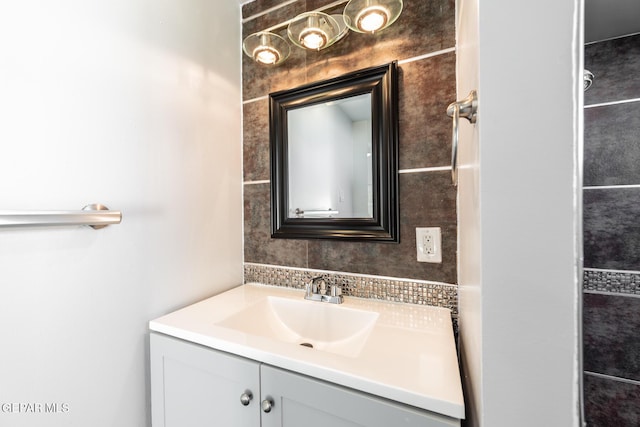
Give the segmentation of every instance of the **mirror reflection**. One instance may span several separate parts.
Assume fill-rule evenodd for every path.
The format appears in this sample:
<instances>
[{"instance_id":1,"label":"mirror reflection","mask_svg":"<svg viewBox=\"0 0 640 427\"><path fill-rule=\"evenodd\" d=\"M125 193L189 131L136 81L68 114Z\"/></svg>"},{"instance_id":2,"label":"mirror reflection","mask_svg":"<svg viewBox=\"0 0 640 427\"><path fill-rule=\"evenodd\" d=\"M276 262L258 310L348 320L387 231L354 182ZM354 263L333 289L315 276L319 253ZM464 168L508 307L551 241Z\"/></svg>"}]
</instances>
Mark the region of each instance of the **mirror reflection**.
<instances>
[{"instance_id":1,"label":"mirror reflection","mask_svg":"<svg viewBox=\"0 0 640 427\"><path fill-rule=\"evenodd\" d=\"M288 113L288 158L289 218L373 218L372 169L372 143L371 94L367 93L287 111Z\"/></svg>"}]
</instances>

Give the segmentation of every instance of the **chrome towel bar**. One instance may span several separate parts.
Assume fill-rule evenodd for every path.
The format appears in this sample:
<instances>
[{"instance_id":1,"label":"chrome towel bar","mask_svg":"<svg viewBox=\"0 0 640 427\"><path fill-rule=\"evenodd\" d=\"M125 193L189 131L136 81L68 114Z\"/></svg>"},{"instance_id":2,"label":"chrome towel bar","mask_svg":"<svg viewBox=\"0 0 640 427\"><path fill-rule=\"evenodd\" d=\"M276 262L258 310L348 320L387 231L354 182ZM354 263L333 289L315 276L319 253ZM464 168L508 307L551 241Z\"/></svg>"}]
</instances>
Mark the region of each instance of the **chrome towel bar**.
<instances>
[{"instance_id":1,"label":"chrome towel bar","mask_svg":"<svg viewBox=\"0 0 640 427\"><path fill-rule=\"evenodd\" d=\"M78 211L0 211L0 228L34 227L35 226L62 226L87 225L95 229L100 229L112 224L120 224L122 217L121 211L111 211L106 207L100 204L91 204Z\"/></svg>"},{"instance_id":2,"label":"chrome towel bar","mask_svg":"<svg viewBox=\"0 0 640 427\"><path fill-rule=\"evenodd\" d=\"M472 124L476 123L477 117L477 106L478 108L477 93L473 89L465 99L450 104L447 108L447 115L453 119L452 138L452 155L451 159L452 177L453 184L457 186L457 159L459 118L463 117L469 120Z\"/></svg>"}]
</instances>

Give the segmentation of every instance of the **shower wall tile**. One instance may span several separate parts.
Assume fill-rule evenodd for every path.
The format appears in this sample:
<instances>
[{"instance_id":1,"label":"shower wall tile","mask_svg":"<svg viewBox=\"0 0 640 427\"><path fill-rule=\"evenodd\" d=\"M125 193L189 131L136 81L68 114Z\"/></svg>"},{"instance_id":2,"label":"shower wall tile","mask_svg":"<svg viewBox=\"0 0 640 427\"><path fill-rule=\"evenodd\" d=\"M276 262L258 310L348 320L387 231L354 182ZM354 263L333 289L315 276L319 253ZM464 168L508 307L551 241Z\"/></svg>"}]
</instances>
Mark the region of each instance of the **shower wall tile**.
<instances>
[{"instance_id":1,"label":"shower wall tile","mask_svg":"<svg viewBox=\"0 0 640 427\"><path fill-rule=\"evenodd\" d=\"M588 374L584 376L585 400L584 404L585 410L585 420L588 427L635 427L640 426L640 413L638 410L638 402L640 402L640 385L606 378L602 378Z\"/></svg>"},{"instance_id":2,"label":"shower wall tile","mask_svg":"<svg viewBox=\"0 0 640 427\"><path fill-rule=\"evenodd\" d=\"M456 284L456 261L457 233L455 207L456 203L456 189L451 183L449 172L427 173L400 174L400 244L351 242L318 240L309 242L309 268L407 278L421 280L428 280ZM415 227L442 227L442 240L443 262L438 264L416 262Z\"/></svg>"},{"instance_id":3,"label":"shower wall tile","mask_svg":"<svg viewBox=\"0 0 640 427\"><path fill-rule=\"evenodd\" d=\"M630 188L585 190L583 198L584 205L583 214L584 244L584 267L606 269L640 271L640 220L640 188Z\"/></svg>"},{"instance_id":4,"label":"shower wall tile","mask_svg":"<svg viewBox=\"0 0 640 427\"><path fill-rule=\"evenodd\" d=\"M629 103L603 106L585 109L584 115L585 125L584 166L584 186L640 184L640 101ZM640 80L639 76L636 80Z\"/></svg>"},{"instance_id":5,"label":"shower wall tile","mask_svg":"<svg viewBox=\"0 0 640 427\"><path fill-rule=\"evenodd\" d=\"M270 184L244 185L244 258L245 262L268 264L296 267L307 267L307 242L303 240L275 239L270 239Z\"/></svg>"},{"instance_id":6,"label":"shower wall tile","mask_svg":"<svg viewBox=\"0 0 640 427\"><path fill-rule=\"evenodd\" d=\"M585 269L583 276L583 290L588 291L603 292L617 294L635 295L640 296L640 273L629 271L624 272L620 271L598 270L589 270Z\"/></svg>"},{"instance_id":7,"label":"shower wall tile","mask_svg":"<svg viewBox=\"0 0 640 427\"><path fill-rule=\"evenodd\" d=\"M450 165L451 160L451 125L445 115L446 109L449 103L455 101L456 93L455 68L456 59L455 53L451 52L422 60L406 63L401 66L400 81L400 100L399 104L400 138L399 150L400 154L400 169L408 169Z\"/></svg>"},{"instance_id":8,"label":"shower wall tile","mask_svg":"<svg viewBox=\"0 0 640 427\"><path fill-rule=\"evenodd\" d=\"M638 334L640 327L640 298L632 296L595 294L584 293L583 306L584 327L583 331L584 355L584 369L587 371L640 381L640 341Z\"/></svg>"},{"instance_id":9,"label":"shower wall tile","mask_svg":"<svg viewBox=\"0 0 640 427\"><path fill-rule=\"evenodd\" d=\"M585 46L585 68L591 71L595 76L594 82L591 88L585 92L585 105L629 99L640 98L640 48L640 34L591 44Z\"/></svg>"},{"instance_id":10,"label":"shower wall tile","mask_svg":"<svg viewBox=\"0 0 640 427\"><path fill-rule=\"evenodd\" d=\"M640 301L638 288L640 264L640 187L587 189L583 192L584 266L595 270L584 270L583 324L584 328L584 364L587 371L614 376L619 378L603 378L587 374L584 387L586 419L589 426L640 426L640 361L640 343L637 333L640 322ZM640 184L640 136L640 102L585 108L584 185L589 186L630 185ZM591 44L585 47L585 67L595 74L594 84L585 94L585 105L613 102L640 98L640 34Z\"/></svg>"},{"instance_id":11,"label":"shower wall tile","mask_svg":"<svg viewBox=\"0 0 640 427\"><path fill-rule=\"evenodd\" d=\"M243 157L244 181L268 180L270 177L269 129L269 102L266 98L258 101L248 103L243 105Z\"/></svg>"}]
</instances>

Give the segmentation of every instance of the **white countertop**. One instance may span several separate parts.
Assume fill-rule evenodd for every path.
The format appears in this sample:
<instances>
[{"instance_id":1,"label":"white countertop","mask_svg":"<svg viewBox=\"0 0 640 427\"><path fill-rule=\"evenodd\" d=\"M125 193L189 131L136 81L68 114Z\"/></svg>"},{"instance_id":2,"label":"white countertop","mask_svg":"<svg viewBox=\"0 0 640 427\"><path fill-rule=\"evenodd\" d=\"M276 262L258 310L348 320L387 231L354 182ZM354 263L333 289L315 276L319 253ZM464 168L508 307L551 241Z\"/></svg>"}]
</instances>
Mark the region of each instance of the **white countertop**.
<instances>
[{"instance_id":1,"label":"white countertop","mask_svg":"<svg viewBox=\"0 0 640 427\"><path fill-rule=\"evenodd\" d=\"M464 404L450 313L447 308L384 302L345 296L342 307L378 312L379 316L361 351L354 357L336 354L240 332L216 324L269 296L299 300L303 300L304 291L280 287L252 284L246 284L156 319L148 324L151 330L216 349L397 401L458 419L464 419ZM328 304L310 301L309 304Z\"/></svg>"}]
</instances>

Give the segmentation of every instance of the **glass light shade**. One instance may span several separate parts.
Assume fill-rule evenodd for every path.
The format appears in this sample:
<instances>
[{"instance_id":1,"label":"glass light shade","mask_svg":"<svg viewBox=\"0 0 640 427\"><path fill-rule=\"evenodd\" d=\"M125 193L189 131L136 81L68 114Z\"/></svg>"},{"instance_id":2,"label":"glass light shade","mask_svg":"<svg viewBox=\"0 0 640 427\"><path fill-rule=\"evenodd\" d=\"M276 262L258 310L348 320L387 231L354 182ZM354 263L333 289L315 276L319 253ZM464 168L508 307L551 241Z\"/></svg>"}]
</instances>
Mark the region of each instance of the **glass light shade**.
<instances>
[{"instance_id":1,"label":"glass light shade","mask_svg":"<svg viewBox=\"0 0 640 427\"><path fill-rule=\"evenodd\" d=\"M259 63L267 65L276 65L286 60L290 53L290 47L287 41L282 37L276 34L267 32L260 32L249 35L243 42L243 50L245 54Z\"/></svg>"},{"instance_id":2,"label":"glass light shade","mask_svg":"<svg viewBox=\"0 0 640 427\"><path fill-rule=\"evenodd\" d=\"M287 33L291 42L300 47L315 50L321 50L330 46L346 35L348 30L344 24L342 16L338 15L331 16L321 12L308 12L297 16L289 24Z\"/></svg>"},{"instance_id":3,"label":"glass light shade","mask_svg":"<svg viewBox=\"0 0 640 427\"><path fill-rule=\"evenodd\" d=\"M346 24L351 30L362 33L374 33L383 29L395 22L402 12L403 4L402 0L350 0L345 7L343 14L344 20Z\"/></svg>"}]
</instances>

